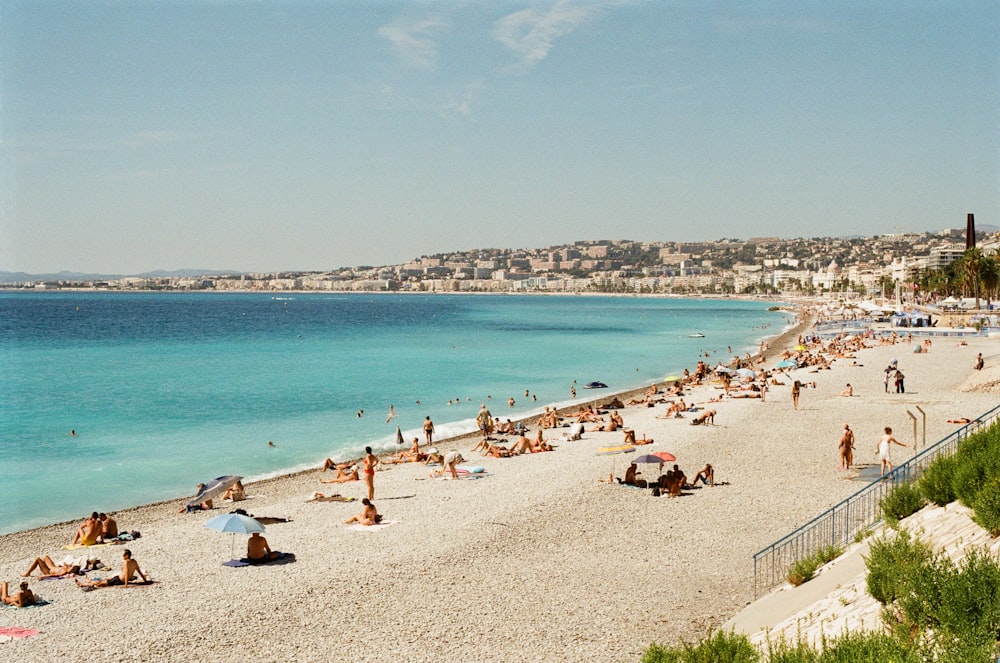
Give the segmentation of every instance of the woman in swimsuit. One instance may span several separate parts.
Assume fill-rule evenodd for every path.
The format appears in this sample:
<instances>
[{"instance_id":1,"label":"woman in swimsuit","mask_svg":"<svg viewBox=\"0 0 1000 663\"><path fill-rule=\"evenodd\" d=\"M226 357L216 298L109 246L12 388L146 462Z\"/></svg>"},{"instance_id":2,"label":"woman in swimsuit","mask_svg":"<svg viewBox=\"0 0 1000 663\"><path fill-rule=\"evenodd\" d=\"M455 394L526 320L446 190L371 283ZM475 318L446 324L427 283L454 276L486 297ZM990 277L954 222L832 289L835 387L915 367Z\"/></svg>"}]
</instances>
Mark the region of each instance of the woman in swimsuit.
<instances>
[{"instance_id":1,"label":"woman in swimsuit","mask_svg":"<svg viewBox=\"0 0 1000 663\"><path fill-rule=\"evenodd\" d=\"M375 468L379 461L377 457L372 452L371 447L366 447L365 451L366 453L363 463L363 467L368 498L370 500L374 500L374 480Z\"/></svg>"}]
</instances>

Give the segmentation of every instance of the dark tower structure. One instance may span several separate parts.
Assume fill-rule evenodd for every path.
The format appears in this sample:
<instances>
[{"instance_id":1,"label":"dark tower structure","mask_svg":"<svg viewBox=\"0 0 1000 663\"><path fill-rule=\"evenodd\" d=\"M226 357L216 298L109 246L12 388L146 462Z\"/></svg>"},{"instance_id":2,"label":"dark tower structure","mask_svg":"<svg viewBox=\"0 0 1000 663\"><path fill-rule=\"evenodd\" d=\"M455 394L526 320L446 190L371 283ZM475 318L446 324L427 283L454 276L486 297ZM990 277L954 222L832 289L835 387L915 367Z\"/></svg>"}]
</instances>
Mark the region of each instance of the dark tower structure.
<instances>
[{"instance_id":1,"label":"dark tower structure","mask_svg":"<svg viewBox=\"0 0 1000 663\"><path fill-rule=\"evenodd\" d=\"M967 216L966 243L966 249L973 248L976 246L974 218L974 214L970 213Z\"/></svg>"}]
</instances>

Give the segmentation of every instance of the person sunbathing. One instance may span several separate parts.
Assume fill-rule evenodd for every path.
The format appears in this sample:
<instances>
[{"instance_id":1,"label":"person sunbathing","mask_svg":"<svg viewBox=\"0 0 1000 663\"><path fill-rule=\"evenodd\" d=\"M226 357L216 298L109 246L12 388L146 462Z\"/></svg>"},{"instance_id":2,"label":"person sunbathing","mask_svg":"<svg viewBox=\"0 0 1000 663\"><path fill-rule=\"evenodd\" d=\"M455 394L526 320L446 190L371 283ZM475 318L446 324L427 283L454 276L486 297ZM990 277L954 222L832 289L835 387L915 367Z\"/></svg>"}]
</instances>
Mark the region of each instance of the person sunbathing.
<instances>
[{"instance_id":1,"label":"person sunbathing","mask_svg":"<svg viewBox=\"0 0 1000 663\"><path fill-rule=\"evenodd\" d=\"M42 572L42 579L60 577L69 574L77 574L80 570L80 566L76 564L68 564L58 565L47 555L35 559L24 574L20 574L24 577L30 577L36 569Z\"/></svg>"},{"instance_id":2,"label":"person sunbathing","mask_svg":"<svg viewBox=\"0 0 1000 663\"><path fill-rule=\"evenodd\" d=\"M432 447L433 448L428 449L426 458L424 462L425 465L436 464L443 464L443 457L436 448Z\"/></svg>"},{"instance_id":3,"label":"person sunbathing","mask_svg":"<svg viewBox=\"0 0 1000 663\"><path fill-rule=\"evenodd\" d=\"M492 446L493 446L489 438L483 438L477 443L471 451L474 452L481 451L483 455L488 455Z\"/></svg>"},{"instance_id":4,"label":"person sunbathing","mask_svg":"<svg viewBox=\"0 0 1000 663\"><path fill-rule=\"evenodd\" d=\"M365 526L371 526L381 522L382 516L377 512L376 508L370 500L366 497L362 501L364 508L362 512L351 517L344 521L344 524L349 524L356 523Z\"/></svg>"},{"instance_id":5,"label":"person sunbathing","mask_svg":"<svg viewBox=\"0 0 1000 663\"><path fill-rule=\"evenodd\" d=\"M511 447L509 451L509 455L519 455L525 453L533 453L533 446L531 441L526 437L522 435Z\"/></svg>"},{"instance_id":6,"label":"person sunbathing","mask_svg":"<svg viewBox=\"0 0 1000 663\"><path fill-rule=\"evenodd\" d=\"M253 532L247 543L247 559L251 564L256 563L261 563L280 558L283 554L277 551L272 551L266 539L261 536L259 532Z\"/></svg>"},{"instance_id":7,"label":"person sunbathing","mask_svg":"<svg viewBox=\"0 0 1000 663\"><path fill-rule=\"evenodd\" d=\"M241 481L238 481L228 489L223 496L223 501L230 500L234 502L247 500L246 499L245 489Z\"/></svg>"},{"instance_id":8,"label":"person sunbathing","mask_svg":"<svg viewBox=\"0 0 1000 663\"><path fill-rule=\"evenodd\" d=\"M691 425L701 425L714 424L714 417L717 411L713 410L707 410L696 417L691 421Z\"/></svg>"},{"instance_id":9,"label":"person sunbathing","mask_svg":"<svg viewBox=\"0 0 1000 663\"><path fill-rule=\"evenodd\" d=\"M714 469L711 464L706 464L704 468L697 473L691 483L694 487L700 481L710 486L714 486Z\"/></svg>"},{"instance_id":10,"label":"person sunbathing","mask_svg":"<svg viewBox=\"0 0 1000 663\"><path fill-rule=\"evenodd\" d=\"M309 501L326 502L331 502L335 501L340 502L345 502L354 501L355 498L345 497L338 493L335 493L328 496L321 492L315 492Z\"/></svg>"},{"instance_id":11,"label":"person sunbathing","mask_svg":"<svg viewBox=\"0 0 1000 663\"><path fill-rule=\"evenodd\" d=\"M636 464L632 463L626 471L625 476L621 483L627 485L643 488L647 488L647 482L643 479L638 478L639 472Z\"/></svg>"},{"instance_id":12,"label":"person sunbathing","mask_svg":"<svg viewBox=\"0 0 1000 663\"><path fill-rule=\"evenodd\" d=\"M320 483L340 483L354 481L359 481L359 472L356 466L349 473L338 467L336 476L331 479L320 479Z\"/></svg>"},{"instance_id":13,"label":"person sunbathing","mask_svg":"<svg viewBox=\"0 0 1000 663\"><path fill-rule=\"evenodd\" d=\"M145 583L151 582L141 570L137 562L131 558L132 552L127 549L123 551L123 565L121 573L119 575L96 581L82 581L75 579L76 584L82 588L100 588L118 586L128 587L129 583L132 582L137 573Z\"/></svg>"},{"instance_id":14,"label":"person sunbathing","mask_svg":"<svg viewBox=\"0 0 1000 663\"><path fill-rule=\"evenodd\" d=\"M676 463L673 467L672 472L672 480L668 488L669 496L674 497L681 495L681 492L686 483L686 476Z\"/></svg>"},{"instance_id":15,"label":"person sunbathing","mask_svg":"<svg viewBox=\"0 0 1000 663\"><path fill-rule=\"evenodd\" d=\"M100 523L98 513L94 511L90 517L83 522L79 527L70 545L80 545L87 546L96 544L102 532L102 527Z\"/></svg>"},{"instance_id":16,"label":"person sunbathing","mask_svg":"<svg viewBox=\"0 0 1000 663\"><path fill-rule=\"evenodd\" d=\"M505 446L499 445L489 444L487 449L483 453L482 455L498 458L504 458L512 456L512 451Z\"/></svg>"},{"instance_id":17,"label":"person sunbathing","mask_svg":"<svg viewBox=\"0 0 1000 663\"><path fill-rule=\"evenodd\" d=\"M426 455L421 452L419 446L419 438L414 437L410 450L402 450L397 458L391 458L384 462L395 464L411 462L419 462L425 460Z\"/></svg>"},{"instance_id":18,"label":"person sunbathing","mask_svg":"<svg viewBox=\"0 0 1000 663\"><path fill-rule=\"evenodd\" d=\"M30 589L26 581L20 583L20 591L12 595L8 594L8 584L5 580L0 586L0 601L4 604L21 608L35 604L37 599Z\"/></svg>"}]
</instances>

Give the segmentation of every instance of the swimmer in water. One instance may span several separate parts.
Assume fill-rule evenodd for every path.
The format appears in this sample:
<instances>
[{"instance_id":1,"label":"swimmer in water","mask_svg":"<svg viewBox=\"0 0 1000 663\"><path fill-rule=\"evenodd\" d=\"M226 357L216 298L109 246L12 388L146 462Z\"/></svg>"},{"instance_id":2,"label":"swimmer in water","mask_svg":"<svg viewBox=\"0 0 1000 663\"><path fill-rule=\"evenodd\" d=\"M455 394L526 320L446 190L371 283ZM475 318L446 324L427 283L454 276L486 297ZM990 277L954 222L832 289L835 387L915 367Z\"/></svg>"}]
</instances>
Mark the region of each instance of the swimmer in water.
<instances>
[{"instance_id":1,"label":"swimmer in water","mask_svg":"<svg viewBox=\"0 0 1000 663\"><path fill-rule=\"evenodd\" d=\"M268 441L268 446L272 448L276 448L277 445L272 441Z\"/></svg>"}]
</instances>

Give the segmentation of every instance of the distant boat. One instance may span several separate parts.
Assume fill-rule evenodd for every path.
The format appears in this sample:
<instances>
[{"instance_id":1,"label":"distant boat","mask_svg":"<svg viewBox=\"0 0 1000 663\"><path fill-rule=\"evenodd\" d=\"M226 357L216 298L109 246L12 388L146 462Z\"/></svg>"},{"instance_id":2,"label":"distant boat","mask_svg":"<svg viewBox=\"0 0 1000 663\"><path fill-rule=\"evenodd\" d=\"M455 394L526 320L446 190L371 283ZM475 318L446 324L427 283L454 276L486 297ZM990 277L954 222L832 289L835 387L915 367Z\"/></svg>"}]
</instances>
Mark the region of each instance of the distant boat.
<instances>
[{"instance_id":1,"label":"distant boat","mask_svg":"<svg viewBox=\"0 0 1000 663\"><path fill-rule=\"evenodd\" d=\"M587 383L584 387L586 389L590 389L607 388L607 385L601 382L597 381Z\"/></svg>"},{"instance_id":2,"label":"distant boat","mask_svg":"<svg viewBox=\"0 0 1000 663\"><path fill-rule=\"evenodd\" d=\"M704 334L698 333L693 333L688 335L689 338L705 338Z\"/></svg>"}]
</instances>

